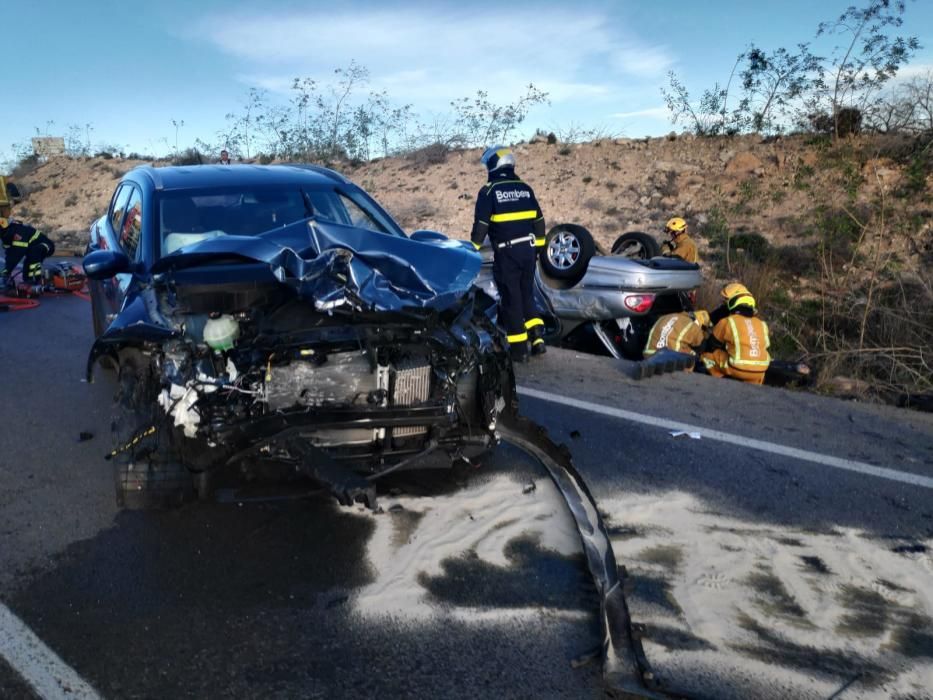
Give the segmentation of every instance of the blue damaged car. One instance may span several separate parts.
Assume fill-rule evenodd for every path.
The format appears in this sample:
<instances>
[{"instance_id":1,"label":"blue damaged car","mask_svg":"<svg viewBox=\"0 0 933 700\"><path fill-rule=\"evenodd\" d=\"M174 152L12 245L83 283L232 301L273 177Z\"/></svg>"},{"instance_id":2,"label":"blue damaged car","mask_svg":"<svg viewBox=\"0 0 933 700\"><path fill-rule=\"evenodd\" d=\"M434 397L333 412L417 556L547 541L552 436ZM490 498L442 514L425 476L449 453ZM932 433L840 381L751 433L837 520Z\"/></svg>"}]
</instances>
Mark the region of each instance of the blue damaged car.
<instances>
[{"instance_id":1,"label":"blue damaged car","mask_svg":"<svg viewBox=\"0 0 933 700\"><path fill-rule=\"evenodd\" d=\"M129 508L161 506L211 494L219 485L241 488L245 482L285 484L311 481L328 485L341 502L373 502L375 480L397 469L471 461L496 445L496 420L514 395L512 373L495 320L495 302L473 284L481 265L480 256L462 244L429 231L407 235L367 193L336 172L316 166L244 166L140 167L126 174L115 190L108 212L92 225L84 267L90 282L95 339L88 362L89 380L98 362L116 368L118 384L113 411L111 451L118 505Z\"/></svg>"}]
</instances>

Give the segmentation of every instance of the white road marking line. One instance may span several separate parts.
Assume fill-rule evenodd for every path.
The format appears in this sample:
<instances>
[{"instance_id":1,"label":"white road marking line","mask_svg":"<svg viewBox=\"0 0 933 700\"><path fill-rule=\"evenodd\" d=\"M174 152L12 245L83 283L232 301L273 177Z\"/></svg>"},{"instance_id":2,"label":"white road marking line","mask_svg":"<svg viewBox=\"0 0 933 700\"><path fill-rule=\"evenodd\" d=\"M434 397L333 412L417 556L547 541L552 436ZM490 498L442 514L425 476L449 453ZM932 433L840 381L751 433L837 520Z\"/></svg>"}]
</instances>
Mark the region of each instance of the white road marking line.
<instances>
[{"instance_id":1,"label":"white road marking line","mask_svg":"<svg viewBox=\"0 0 933 700\"><path fill-rule=\"evenodd\" d=\"M906 484L933 489L933 478L912 473L841 458L729 433L643 414L567 397L523 386L517 388L519 394L580 409L668 430L698 433L704 438L753 449L844 470L882 478Z\"/></svg>"},{"instance_id":2,"label":"white road marking line","mask_svg":"<svg viewBox=\"0 0 933 700\"><path fill-rule=\"evenodd\" d=\"M101 696L4 605L0 602L0 655L23 680L44 700L101 700Z\"/></svg>"}]
</instances>

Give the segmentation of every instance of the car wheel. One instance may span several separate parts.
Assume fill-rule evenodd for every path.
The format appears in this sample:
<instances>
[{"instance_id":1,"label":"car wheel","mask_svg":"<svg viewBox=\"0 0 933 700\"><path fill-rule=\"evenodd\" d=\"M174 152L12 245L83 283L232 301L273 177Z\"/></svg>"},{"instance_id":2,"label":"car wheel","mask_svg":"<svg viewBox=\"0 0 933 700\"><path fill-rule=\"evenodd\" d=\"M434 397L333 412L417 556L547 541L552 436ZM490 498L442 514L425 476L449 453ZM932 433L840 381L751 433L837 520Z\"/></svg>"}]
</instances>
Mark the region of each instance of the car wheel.
<instances>
[{"instance_id":1,"label":"car wheel","mask_svg":"<svg viewBox=\"0 0 933 700\"><path fill-rule=\"evenodd\" d=\"M611 250L612 254L630 258L646 260L660 255L660 247L655 238L648 234L641 232L629 232L619 236L613 244Z\"/></svg>"},{"instance_id":2,"label":"car wheel","mask_svg":"<svg viewBox=\"0 0 933 700\"><path fill-rule=\"evenodd\" d=\"M586 229L581 226L570 224L562 224L552 228L546 237L546 243L540 255L540 261L544 272L551 277L563 280L579 280L585 273L588 263L595 253L595 244L591 235Z\"/></svg>"},{"instance_id":3,"label":"car wheel","mask_svg":"<svg viewBox=\"0 0 933 700\"><path fill-rule=\"evenodd\" d=\"M134 353L123 353L120 358L117 390L114 400L111 425L112 443L112 458L117 507L133 510L160 508L181 504L193 495L193 481L187 469L176 459L171 446L171 431L165 424L164 417L156 403L159 387L149 371L147 360Z\"/></svg>"}]
</instances>

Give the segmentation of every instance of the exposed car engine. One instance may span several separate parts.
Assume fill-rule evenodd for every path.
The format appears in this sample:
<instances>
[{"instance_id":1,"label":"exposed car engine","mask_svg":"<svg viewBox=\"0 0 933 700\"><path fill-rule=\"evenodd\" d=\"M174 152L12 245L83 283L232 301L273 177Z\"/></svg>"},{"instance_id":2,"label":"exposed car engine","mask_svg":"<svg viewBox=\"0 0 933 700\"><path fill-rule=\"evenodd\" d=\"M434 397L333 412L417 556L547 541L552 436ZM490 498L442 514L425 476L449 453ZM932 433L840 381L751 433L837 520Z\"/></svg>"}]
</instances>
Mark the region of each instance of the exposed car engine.
<instances>
[{"instance_id":1,"label":"exposed car engine","mask_svg":"<svg viewBox=\"0 0 933 700\"><path fill-rule=\"evenodd\" d=\"M201 452L200 462L228 461L282 448L283 439L294 434L339 459L352 459L357 468L377 469L395 459L439 447L450 459L471 457L494 445L497 414L505 407L500 386L504 369L493 365L493 327L482 328L470 319L462 339L434 314L408 313L395 318L381 314L367 321L365 313L353 312L354 323L348 325L345 312L320 313L285 289L266 289L252 282L212 285L209 292L194 285L175 284L157 294L159 312L176 332L176 337L153 348L152 361L160 382L158 405L170 418L186 454ZM470 297L459 312L472 316L474 300ZM443 315L457 318L457 309Z\"/></svg>"}]
</instances>

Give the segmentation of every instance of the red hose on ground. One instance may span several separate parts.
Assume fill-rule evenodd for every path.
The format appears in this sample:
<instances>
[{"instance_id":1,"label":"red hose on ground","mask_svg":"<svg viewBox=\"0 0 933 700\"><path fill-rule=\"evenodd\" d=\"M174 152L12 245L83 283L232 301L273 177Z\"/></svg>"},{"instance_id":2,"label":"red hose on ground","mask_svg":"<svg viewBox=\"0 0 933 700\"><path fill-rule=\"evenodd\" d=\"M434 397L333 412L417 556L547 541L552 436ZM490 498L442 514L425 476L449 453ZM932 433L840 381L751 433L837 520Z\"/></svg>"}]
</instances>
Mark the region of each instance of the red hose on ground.
<instances>
[{"instance_id":1,"label":"red hose on ground","mask_svg":"<svg viewBox=\"0 0 933 700\"><path fill-rule=\"evenodd\" d=\"M0 296L0 312L11 311L18 311L36 308L40 305L37 299Z\"/></svg>"}]
</instances>

